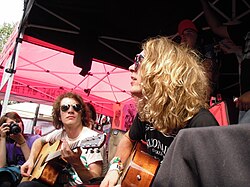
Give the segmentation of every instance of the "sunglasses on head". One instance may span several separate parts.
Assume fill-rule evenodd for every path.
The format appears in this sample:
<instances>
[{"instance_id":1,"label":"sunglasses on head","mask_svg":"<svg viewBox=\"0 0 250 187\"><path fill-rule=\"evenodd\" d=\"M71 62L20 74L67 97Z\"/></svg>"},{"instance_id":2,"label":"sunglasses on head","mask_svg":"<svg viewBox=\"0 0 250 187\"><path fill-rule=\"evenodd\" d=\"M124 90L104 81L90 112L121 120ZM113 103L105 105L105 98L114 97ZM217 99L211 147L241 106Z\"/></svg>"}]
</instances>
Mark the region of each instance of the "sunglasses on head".
<instances>
[{"instance_id":1,"label":"sunglasses on head","mask_svg":"<svg viewBox=\"0 0 250 187\"><path fill-rule=\"evenodd\" d=\"M80 104L71 104L73 105L67 104L63 104L65 105L61 105L60 108L62 112L65 112L69 110L70 106L72 106L74 110L74 111L79 112L82 108Z\"/></svg>"},{"instance_id":2,"label":"sunglasses on head","mask_svg":"<svg viewBox=\"0 0 250 187\"><path fill-rule=\"evenodd\" d=\"M136 55L134 60L135 70L136 72L138 69L140 64L144 58L143 54L139 53L141 54L138 54Z\"/></svg>"}]
</instances>

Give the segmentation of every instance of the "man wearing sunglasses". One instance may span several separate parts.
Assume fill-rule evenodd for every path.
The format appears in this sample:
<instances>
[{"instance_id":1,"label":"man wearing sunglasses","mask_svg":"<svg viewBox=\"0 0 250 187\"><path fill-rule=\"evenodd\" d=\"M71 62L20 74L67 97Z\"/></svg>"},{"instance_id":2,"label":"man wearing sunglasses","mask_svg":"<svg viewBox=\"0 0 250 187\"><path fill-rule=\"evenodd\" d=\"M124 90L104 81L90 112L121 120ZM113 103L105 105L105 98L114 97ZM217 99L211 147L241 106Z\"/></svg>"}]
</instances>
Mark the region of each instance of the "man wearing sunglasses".
<instances>
[{"instance_id":1,"label":"man wearing sunglasses","mask_svg":"<svg viewBox=\"0 0 250 187\"><path fill-rule=\"evenodd\" d=\"M90 119L89 116L89 110L80 95L70 92L68 92L58 96L53 105L52 115L53 119L53 125L55 126L56 130L45 136L40 138L34 142L29 159L22 165L21 170L21 174L25 177L32 175L32 170L35 166L36 161L39 153L43 146L48 142L53 143L57 140L61 140L61 145L59 149L61 150L61 158L66 161L67 161L68 165L65 169L65 171L68 175L68 185L73 186L88 181L93 178L100 177L102 173L102 157L100 152L95 151L85 150L78 146L75 150L71 150L70 146L78 141L84 140L89 137L97 136L98 133L88 128ZM19 186L22 187L31 187L35 186L40 187L44 187L51 186L42 181L36 180L22 182ZM52 186L63 186L63 184L60 184L58 180Z\"/></svg>"},{"instance_id":2,"label":"man wearing sunglasses","mask_svg":"<svg viewBox=\"0 0 250 187\"><path fill-rule=\"evenodd\" d=\"M117 184L121 174L127 172L123 165L125 163L131 165L131 173L135 174L126 180L129 172L121 177L122 179L121 186L151 186L146 184L149 179L150 174L154 167L145 169L143 166L151 164L151 160L143 160L143 156L136 160L138 165L131 163L129 157L135 144L143 141L146 145L147 153L161 162L176 135L181 129L194 127L217 126L219 125L215 118L206 108L206 104L208 80L197 54L184 46L179 45L164 37L160 37L150 38L142 45L143 52L136 56L134 64L129 67L131 74L131 92L134 97L137 104L138 113L129 130L122 138L119 143L115 156L111 161L109 170L101 184L101 187L110 187Z\"/></svg>"}]
</instances>

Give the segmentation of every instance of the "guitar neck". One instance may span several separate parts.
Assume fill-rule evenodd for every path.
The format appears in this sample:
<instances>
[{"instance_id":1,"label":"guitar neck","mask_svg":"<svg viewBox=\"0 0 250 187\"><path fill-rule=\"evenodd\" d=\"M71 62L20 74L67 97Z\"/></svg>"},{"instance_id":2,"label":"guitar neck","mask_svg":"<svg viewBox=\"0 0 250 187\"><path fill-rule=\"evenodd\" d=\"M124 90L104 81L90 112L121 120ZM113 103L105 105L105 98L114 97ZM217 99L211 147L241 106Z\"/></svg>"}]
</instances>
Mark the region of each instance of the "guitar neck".
<instances>
[{"instance_id":1,"label":"guitar neck","mask_svg":"<svg viewBox=\"0 0 250 187\"><path fill-rule=\"evenodd\" d=\"M45 161L46 162L47 162L53 159L61 156L61 150L58 150L52 153L49 153ZM70 145L69 146L71 150L73 150L78 147L80 147L79 142L80 144L80 140L78 141L77 141L74 143Z\"/></svg>"},{"instance_id":2,"label":"guitar neck","mask_svg":"<svg viewBox=\"0 0 250 187\"><path fill-rule=\"evenodd\" d=\"M100 134L97 136L93 137L89 137L83 140L79 140L74 143L70 145L69 146L71 150L74 150L76 148L81 147L85 149L90 149L103 147L101 146L104 144L106 136L106 134ZM45 161L46 162L50 161L51 160L60 156L61 156L61 150L58 150L52 153L49 153Z\"/></svg>"}]
</instances>

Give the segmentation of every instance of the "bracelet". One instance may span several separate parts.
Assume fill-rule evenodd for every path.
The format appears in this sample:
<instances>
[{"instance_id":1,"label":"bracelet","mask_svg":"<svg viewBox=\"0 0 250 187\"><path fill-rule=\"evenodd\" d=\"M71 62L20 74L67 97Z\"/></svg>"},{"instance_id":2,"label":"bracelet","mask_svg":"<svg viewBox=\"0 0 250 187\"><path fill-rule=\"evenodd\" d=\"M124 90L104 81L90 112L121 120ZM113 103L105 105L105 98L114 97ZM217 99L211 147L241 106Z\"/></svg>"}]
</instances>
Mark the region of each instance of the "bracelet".
<instances>
[{"instance_id":1,"label":"bracelet","mask_svg":"<svg viewBox=\"0 0 250 187\"><path fill-rule=\"evenodd\" d=\"M110 165L108 172L111 171L116 170L117 171L119 175L121 175L123 171L123 165L118 163L114 163Z\"/></svg>"},{"instance_id":2,"label":"bracelet","mask_svg":"<svg viewBox=\"0 0 250 187\"><path fill-rule=\"evenodd\" d=\"M108 171L114 170L118 171L119 176L122 172L123 170L123 165L121 161L120 157L114 157L110 162L110 166Z\"/></svg>"},{"instance_id":3,"label":"bracelet","mask_svg":"<svg viewBox=\"0 0 250 187\"><path fill-rule=\"evenodd\" d=\"M110 162L110 165L116 163L122 163L120 157L116 157L118 156L114 157Z\"/></svg>"}]
</instances>

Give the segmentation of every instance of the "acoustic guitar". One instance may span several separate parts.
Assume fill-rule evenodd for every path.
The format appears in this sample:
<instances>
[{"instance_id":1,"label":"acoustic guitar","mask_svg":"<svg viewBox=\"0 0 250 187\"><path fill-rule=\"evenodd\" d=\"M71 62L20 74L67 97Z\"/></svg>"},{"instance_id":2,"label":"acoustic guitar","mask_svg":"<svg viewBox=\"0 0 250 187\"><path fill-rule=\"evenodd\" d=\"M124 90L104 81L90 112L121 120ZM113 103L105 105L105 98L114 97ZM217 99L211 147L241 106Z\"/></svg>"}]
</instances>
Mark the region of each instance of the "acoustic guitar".
<instances>
[{"instance_id":1,"label":"acoustic guitar","mask_svg":"<svg viewBox=\"0 0 250 187\"><path fill-rule=\"evenodd\" d=\"M61 171L66 167L67 163L67 162L60 157L62 152L58 149L61 143L60 139L54 143L53 144L47 143L44 145L40 152L38 156L34 167L30 177L23 177L22 182L25 181L30 181L34 179L38 179L49 185L53 186L56 181L60 171ZM71 150L73 150L77 148L77 147L81 147L85 149L90 149L101 148L105 142L106 136L105 132L104 134L100 134L96 136L86 138L86 139L78 141L73 144L70 145Z\"/></svg>"},{"instance_id":2,"label":"acoustic guitar","mask_svg":"<svg viewBox=\"0 0 250 187\"><path fill-rule=\"evenodd\" d=\"M138 142L134 147L134 148L129 158L126 163L124 168L123 173L119 180L122 187L149 187L153 181L154 178L159 166L159 160L156 159L147 153L145 144Z\"/></svg>"}]
</instances>

